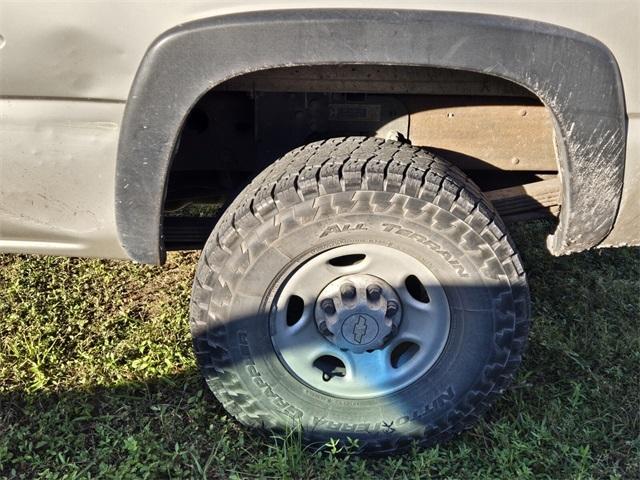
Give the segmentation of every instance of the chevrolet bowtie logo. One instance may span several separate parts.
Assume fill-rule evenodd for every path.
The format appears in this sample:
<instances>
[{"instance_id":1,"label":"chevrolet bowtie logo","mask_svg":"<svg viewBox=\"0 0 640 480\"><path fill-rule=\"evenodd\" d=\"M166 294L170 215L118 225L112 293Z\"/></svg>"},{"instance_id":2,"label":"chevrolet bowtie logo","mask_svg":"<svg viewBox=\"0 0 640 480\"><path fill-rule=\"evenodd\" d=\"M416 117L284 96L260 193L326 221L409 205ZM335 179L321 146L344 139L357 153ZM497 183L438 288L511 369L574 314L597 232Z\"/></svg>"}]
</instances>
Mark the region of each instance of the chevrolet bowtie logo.
<instances>
[{"instance_id":1,"label":"chevrolet bowtie logo","mask_svg":"<svg viewBox=\"0 0 640 480\"><path fill-rule=\"evenodd\" d=\"M367 330L367 320L365 316L360 315L357 321L354 326L353 331L354 341L359 344L361 344L364 337L365 337Z\"/></svg>"}]
</instances>

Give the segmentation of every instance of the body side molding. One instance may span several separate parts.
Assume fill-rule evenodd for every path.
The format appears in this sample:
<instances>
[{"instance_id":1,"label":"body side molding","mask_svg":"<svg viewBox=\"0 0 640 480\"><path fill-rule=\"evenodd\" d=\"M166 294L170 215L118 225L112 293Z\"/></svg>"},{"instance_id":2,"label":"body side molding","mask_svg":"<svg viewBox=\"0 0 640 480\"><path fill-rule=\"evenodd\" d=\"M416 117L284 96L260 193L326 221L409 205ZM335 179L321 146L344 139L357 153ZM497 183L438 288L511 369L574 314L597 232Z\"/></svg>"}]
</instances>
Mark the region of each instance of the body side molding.
<instances>
[{"instance_id":1,"label":"body side molding","mask_svg":"<svg viewBox=\"0 0 640 480\"><path fill-rule=\"evenodd\" d=\"M190 109L204 93L226 80L252 71L289 66L345 64L375 64L424 66L461 69L495 75L522 85L537 95L550 110L555 121L560 173L563 180L563 205L559 225L548 246L555 255L579 251L599 244L612 228L620 200L623 179L626 129L623 87L616 62L610 51L599 41L575 31L543 23L500 16L460 13L405 10L318 9L253 12L209 18L181 25L160 36L146 52L130 92L119 141L116 180L116 221L122 246L131 258L142 263L162 263L165 255L162 234L162 214L167 179L180 128Z\"/></svg>"}]
</instances>

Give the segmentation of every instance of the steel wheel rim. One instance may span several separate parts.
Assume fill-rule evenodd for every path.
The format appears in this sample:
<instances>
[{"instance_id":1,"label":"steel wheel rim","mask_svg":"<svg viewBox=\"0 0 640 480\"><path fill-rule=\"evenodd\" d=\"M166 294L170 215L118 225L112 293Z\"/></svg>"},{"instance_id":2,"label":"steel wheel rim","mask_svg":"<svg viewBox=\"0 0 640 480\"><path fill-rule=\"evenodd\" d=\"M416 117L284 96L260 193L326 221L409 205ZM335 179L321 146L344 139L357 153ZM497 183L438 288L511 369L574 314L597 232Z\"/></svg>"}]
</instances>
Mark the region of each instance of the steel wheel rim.
<instances>
[{"instance_id":1,"label":"steel wheel rim","mask_svg":"<svg viewBox=\"0 0 640 480\"><path fill-rule=\"evenodd\" d=\"M331 248L305 261L290 274L274 298L270 312L270 332L273 346L281 361L291 374L306 385L324 394L344 398L362 399L387 395L406 387L424 375L436 362L444 349L450 331L450 311L445 291L436 277L424 264L405 252L384 245L360 243ZM388 335L389 329L380 322L382 313L375 308L367 311L363 302L341 306L341 297L336 299L339 318L333 326L335 333L320 329L323 312L322 301L334 294L336 282L357 284L357 298L365 297L363 285L370 280L384 288L384 308L397 297L401 313L393 335ZM339 332L351 332L352 328L359 336L377 348L367 352L360 346L350 347ZM366 332L369 327L387 336L385 341ZM371 302L372 297L367 290L366 301ZM361 315L364 319L354 320L354 315ZM385 316L384 320L387 325L391 317ZM337 260L346 265L331 264ZM407 281L412 276L418 281Z\"/></svg>"}]
</instances>

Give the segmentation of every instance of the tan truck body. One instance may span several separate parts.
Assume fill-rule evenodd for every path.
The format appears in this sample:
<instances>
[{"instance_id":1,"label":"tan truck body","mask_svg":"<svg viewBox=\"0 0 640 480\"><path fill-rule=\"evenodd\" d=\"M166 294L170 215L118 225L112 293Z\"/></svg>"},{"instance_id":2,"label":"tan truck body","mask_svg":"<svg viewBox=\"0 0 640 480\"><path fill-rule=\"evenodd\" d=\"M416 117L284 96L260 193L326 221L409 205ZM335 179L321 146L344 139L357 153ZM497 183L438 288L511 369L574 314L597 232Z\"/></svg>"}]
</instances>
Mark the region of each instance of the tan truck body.
<instances>
[{"instance_id":1,"label":"tan truck body","mask_svg":"<svg viewBox=\"0 0 640 480\"><path fill-rule=\"evenodd\" d=\"M623 85L627 120L625 175L622 197L614 228L600 246L640 243L638 196L640 185L640 44L638 40L640 17L640 0L502 0L486 2L468 0L446 1L430 0L294 2L220 0L208 1L0 1L0 253L32 253L119 258L129 258L118 235L115 210L115 183L117 150L123 116L134 77L146 51L155 39L169 29L190 21L239 12L287 9L342 8L440 10L509 16L545 22L577 31L595 38L609 48L618 63Z\"/></svg>"}]
</instances>

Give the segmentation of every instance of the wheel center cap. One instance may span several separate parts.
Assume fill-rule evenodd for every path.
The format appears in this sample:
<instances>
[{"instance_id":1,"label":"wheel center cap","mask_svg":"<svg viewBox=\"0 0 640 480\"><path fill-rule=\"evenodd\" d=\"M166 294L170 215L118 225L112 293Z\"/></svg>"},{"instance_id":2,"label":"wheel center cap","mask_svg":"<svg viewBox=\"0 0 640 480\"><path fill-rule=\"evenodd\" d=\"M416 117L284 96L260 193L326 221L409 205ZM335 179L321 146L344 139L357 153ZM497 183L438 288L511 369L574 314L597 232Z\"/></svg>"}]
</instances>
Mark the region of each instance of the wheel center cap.
<instances>
[{"instance_id":1,"label":"wheel center cap","mask_svg":"<svg viewBox=\"0 0 640 480\"><path fill-rule=\"evenodd\" d=\"M379 277L363 274L355 274L338 278L327 285L318 298L315 309L315 318L318 329L327 339L342 349L360 353L381 348L395 335L402 318L401 306L398 296L391 286Z\"/></svg>"},{"instance_id":2,"label":"wheel center cap","mask_svg":"<svg viewBox=\"0 0 640 480\"><path fill-rule=\"evenodd\" d=\"M346 318L342 324L341 332L343 337L350 343L354 345L367 345L374 341L377 337L380 329L376 320L370 315L360 313L356 313Z\"/></svg>"}]
</instances>

